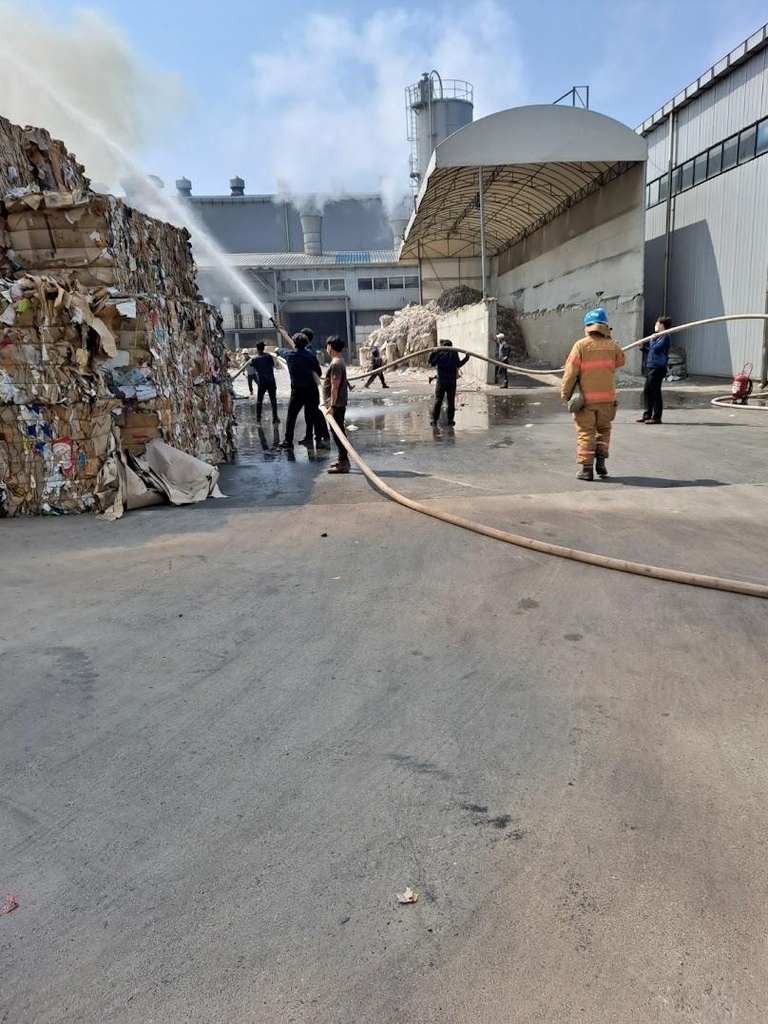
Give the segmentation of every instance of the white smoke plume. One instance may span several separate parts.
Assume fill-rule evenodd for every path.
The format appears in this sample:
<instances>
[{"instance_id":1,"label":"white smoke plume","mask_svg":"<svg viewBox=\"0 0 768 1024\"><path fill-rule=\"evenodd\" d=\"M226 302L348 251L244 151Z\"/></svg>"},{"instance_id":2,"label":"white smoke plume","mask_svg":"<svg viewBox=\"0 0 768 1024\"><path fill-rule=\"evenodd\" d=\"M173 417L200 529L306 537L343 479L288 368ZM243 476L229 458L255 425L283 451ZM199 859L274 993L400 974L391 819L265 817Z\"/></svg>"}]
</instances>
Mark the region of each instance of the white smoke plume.
<instances>
[{"instance_id":1,"label":"white smoke plume","mask_svg":"<svg viewBox=\"0 0 768 1024\"><path fill-rule=\"evenodd\" d=\"M436 69L446 78L465 79L474 85L475 117L522 102L522 61L516 45L516 26L510 10L494 0L477 0L468 4L374 11L355 20L341 15L313 14L294 24L287 24L282 39L272 39L273 48L253 54L251 99L230 139L256 140L261 182L267 174L282 192L301 198L311 196L319 206L325 198L351 192L381 192L392 213L409 190L408 167L409 146L406 140L405 86L415 83L423 72ZM250 144L234 150L233 157L238 166L247 166L254 149Z\"/></svg>"},{"instance_id":2,"label":"white smoke plume","mask_svg":"<svg viewBox=\"0 0 768 1024\"><path fill-rule=\"evenodd\" d=\"M185 105L185 92L178 77L147 67L116 25L92 10L74 11L70 25L58 26L28 3L0 0L0 113L16 123L43 127L65 142L95 182L102 182L114 191L127 170L116 152L103 145L97 135L66 110L67 105L82 110L108 137L133 156L162 135ZM31 71L43 87L37 87ZM53 96L47 89L53 83Z\"/></svg>"}]
</instances>

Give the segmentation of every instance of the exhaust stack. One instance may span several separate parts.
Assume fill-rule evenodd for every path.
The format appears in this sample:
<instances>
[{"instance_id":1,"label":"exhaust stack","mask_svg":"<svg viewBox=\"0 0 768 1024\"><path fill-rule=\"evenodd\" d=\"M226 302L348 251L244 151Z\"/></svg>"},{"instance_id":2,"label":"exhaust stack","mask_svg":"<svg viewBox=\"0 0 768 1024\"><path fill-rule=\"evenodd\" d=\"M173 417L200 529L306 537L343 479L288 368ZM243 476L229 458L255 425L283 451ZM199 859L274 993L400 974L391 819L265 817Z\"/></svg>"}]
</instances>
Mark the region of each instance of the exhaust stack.
<instances>
[{"instance_id":1,"label":"exhaust stack","mask_svg":"<svg viewBox=\"0 0 768 1024\"><path fill-rule=\"evenodd\" d=\"M300 215L300 219L303 233L304 249L304 254L322 254L322 248L321 230L322 224L322 215L313 213Z\"/></svg>"}]
</instances>

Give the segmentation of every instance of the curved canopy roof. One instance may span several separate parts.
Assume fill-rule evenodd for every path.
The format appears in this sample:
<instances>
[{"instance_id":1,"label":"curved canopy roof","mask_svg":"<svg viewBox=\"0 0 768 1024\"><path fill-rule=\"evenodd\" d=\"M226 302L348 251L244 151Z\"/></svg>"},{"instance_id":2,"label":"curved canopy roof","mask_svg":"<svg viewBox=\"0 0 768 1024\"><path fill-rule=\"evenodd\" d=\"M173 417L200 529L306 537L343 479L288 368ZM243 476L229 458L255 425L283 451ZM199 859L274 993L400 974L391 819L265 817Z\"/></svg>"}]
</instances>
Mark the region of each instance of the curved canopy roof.
<instances>
[{"instance_id":1,"label":"curved canopy roof","mask_svg":"<svg viewBox=\"0 0 768 1024\"><path fill-rule=\"evenodd\" d=\"M480 255L480 174L482 169L486 251L492 257L528 235L634 165L646 161L646 141L622 123L592 111L555 105L537 105L503 110L465 126L440 144L432 154L401 249L401 258L461 256Z\"/></svg>"}]
</instances>

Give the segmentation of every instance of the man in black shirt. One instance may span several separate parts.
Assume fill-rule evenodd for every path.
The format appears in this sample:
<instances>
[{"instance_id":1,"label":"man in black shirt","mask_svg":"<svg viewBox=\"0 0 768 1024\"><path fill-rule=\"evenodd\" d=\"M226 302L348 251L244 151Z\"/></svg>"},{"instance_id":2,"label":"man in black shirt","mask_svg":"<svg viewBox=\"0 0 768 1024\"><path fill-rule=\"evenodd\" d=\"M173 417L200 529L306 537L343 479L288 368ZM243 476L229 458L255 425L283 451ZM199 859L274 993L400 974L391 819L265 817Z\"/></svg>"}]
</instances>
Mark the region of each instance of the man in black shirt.
<instances>
[{"instance_id":1,"label":"man in black shirt","mask_svg":"<svg viewBox=\"0 0 768 1024\"><path fill-rule=\"evenodd\" d=\"M306 427L305 436L301 443L311 446L313 434L317 448L330 448L330 432L318 402L313 422L306 420ZM311 328L303 328L300 332L308 338L307 353L314 355L320 365L322 362L321 357L315 350L313 346L314 332Z\"/></svg>"},{"instance_id":2,"label":"man in black shirt","mask_svg":"<svg viewBox=\"0 0 768 1024\"><path fill-rule=\"evenodd\" d=\"M255 376L257 383L257 400L256 413L257 423L261 423L262 406L265 393L269 396L271 402L273 423L280 423L277 412L276 389L276 383L274 373L275 365L274 358L269 354L265 352L265 344L262 340L256 344L258 355L249 360L248 371L249 388L252 394L251 377Z\"/></svg>"},{"instance_id":3,"label":"man in black shirt","mask_svg":"<svg viewBox=\"0 0 768 1024\"><path fill-rule=\"evenodd\" d=\"M296 422L299 412L303 407L308 435L311 430L319 410L319 398L317 382L321 375L321 369L314 353L307 351L308 337L303 333L297 333L292 338L295 348L278 350L278 355L287 362L291 385L291 393L288 407L285 437L280 447L293 450L293 440Z\"/></svg>"},{"instance_id":4,"label":"man in black shirt","mask_svg":"<svg viewBox=\"0 0 768 1024\"><path fill-rule=\"evenodd\" d=\"M455 398L459 368L467 363L469 359L468 353L462 360L456 351L452 350L452 341L443 338L439 343L443 350L430 353L429 364L437 368L437 380L435 394L435 401L430 422L432 426L437 425L441 411L443 399L447 397L447 417L449 426L454 426L455 404Z\"/></svg>"},{"instance_id":5,"label":"man in black shirt","mask_svg":"<svg viewBox=\"0 0 768 1024\"><path fill-rule=\"evenodd\" d=\"M363 388L369 388L373 381L378 377L381 383L383 388L388 388L382 369L383 361L378 347L375 346L371 349L368 368L374 370Z\"/></svg>"}]
</instances>

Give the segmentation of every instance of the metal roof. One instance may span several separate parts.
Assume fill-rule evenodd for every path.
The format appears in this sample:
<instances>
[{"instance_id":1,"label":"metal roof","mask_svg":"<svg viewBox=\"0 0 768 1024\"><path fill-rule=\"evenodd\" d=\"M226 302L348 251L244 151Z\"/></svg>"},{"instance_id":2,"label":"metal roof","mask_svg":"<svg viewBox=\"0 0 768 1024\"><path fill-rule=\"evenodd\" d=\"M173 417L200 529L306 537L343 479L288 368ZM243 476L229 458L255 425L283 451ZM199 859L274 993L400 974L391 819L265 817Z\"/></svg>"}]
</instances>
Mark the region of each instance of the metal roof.
<instances>
[{"instance_id":1,"label":"metal roof","mask_svg":"<svg viewBox=\"0 0 768 1024\"><path fill-rule=\"evenodd\" d=\"M724 57L713 65L697 79L649 117L637 128L637 132L646 136L657 126L668 118L672 111L684 107L727 75L736 67L743 63L768 45L768 24L766 24Z\"/></svg>"},{"instance_id":2,"label":"metal roof","mask_svg":"<svg viewBox=\"0 0 768 1024\"><path fill-rule=\"evenodd\" d=\"M479 182L482 167L486 252L492 257L530 234L633 165L646 161L647 143L627 126L593 111L553 105L535 105L502 111L467 125L440 144L433 153L400 252L401 258L480 256Z\"/></svg>"},{"instance_id":3,"label":"metal roof","mask_svg":"<svg viewBox=\"0 0 768 1024\"><path fill-rule=\"evenodd\" d=\"M229 265L250 269L265 269L269 270L326 268L331 267L347 268L352 266L385 265L398 266L398 253L394 250L370 250L368 251L334 252L318 254L308 254L301 252L269 253L252 253L222 254ZM213 265L202 257L197 261L199 268L204 269Z\"/></svg>"}]
</instances>

